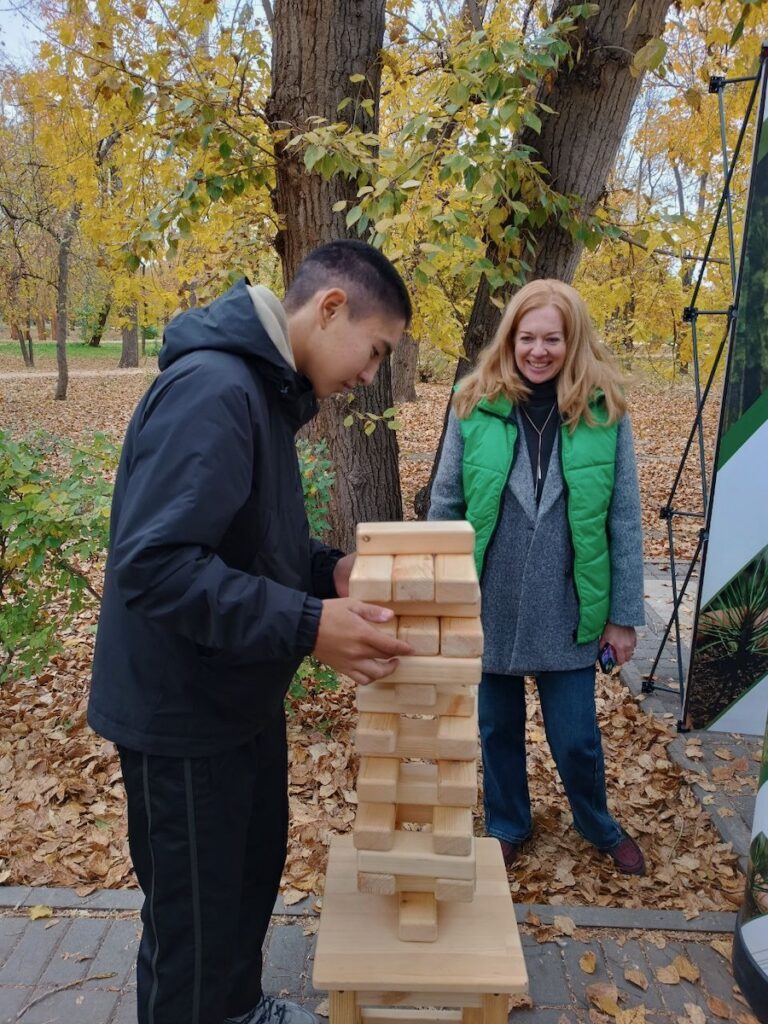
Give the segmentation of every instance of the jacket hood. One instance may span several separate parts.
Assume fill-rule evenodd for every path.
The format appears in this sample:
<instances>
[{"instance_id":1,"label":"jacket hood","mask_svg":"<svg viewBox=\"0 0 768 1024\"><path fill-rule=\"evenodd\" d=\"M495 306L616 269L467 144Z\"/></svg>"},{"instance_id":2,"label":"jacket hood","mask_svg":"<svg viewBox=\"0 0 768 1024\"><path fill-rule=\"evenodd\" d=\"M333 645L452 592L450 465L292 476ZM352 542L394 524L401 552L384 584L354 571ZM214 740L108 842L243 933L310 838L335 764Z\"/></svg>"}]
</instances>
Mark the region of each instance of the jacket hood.
<instances>
[{"instance_id":1,"label":"jacket hood","mask_svg":"<svg viewBox=\"0 0 768 1024\"><path fill-rule=\"evenodd\" d=\"M245 277L207 306L188 309L175 317L165 329L158 362L162 372L178 359L192 352L207 350L228 352L258 363L260 372L278 385L286 384L293 389L303 379L291 368L277 349L257 315L248 288L250 283Z\"/></svg>"}]
</instances>

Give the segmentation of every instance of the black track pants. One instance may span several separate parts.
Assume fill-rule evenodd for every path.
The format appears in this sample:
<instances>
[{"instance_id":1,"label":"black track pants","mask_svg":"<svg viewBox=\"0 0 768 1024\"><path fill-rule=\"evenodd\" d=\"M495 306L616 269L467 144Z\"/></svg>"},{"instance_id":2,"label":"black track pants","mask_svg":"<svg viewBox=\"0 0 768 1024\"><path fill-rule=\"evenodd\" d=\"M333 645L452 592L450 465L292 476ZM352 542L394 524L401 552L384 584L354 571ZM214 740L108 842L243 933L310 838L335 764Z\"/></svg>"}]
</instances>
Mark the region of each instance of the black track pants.
<instances>
[{"instance_id":1,"label":"black track pants","mask_svg":"<svg viewBox=\"0 0 768 1024\"><path fill-rule=\"evenodd\" d=\"M142 910L143 931L137 966L139 1024L222 1024L225 1017L243 1014L261 999L262 946L278 890L286 853L287 831L287 756L285 723L283 713L248 744L213 757L181 758L149 755L119 748L128 802L129 843L134 867L146 900Z\"/></svg>"}]
</instances>

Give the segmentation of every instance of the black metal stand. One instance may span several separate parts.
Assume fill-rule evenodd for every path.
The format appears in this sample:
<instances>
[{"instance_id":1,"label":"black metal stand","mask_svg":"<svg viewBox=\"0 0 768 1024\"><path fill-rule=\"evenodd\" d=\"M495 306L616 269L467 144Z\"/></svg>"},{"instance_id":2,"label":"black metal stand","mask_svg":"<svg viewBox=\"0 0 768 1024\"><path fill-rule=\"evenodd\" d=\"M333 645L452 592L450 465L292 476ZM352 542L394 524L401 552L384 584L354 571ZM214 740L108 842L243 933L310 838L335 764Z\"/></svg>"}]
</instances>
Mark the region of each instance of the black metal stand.
<instances>
[{"instance_id":1,"label":"black metal stand","mask_svg":"<svg viewBox=\"0 0 768 1024\"><path fill-rule=\"evenodd\" d=\"M696 402L696 414L668 498L660 510L660 518L666 521L673 603L673 608L652 666L642 685L643 693L663 692L676 695L679 700L678 731L686 731L683 715L687 667L684 663L683 639L680 627L680 609L707 538L706 528L701 528L695 551L682 582L678 587L678 567L675 556L675 519L696 517L706 524L709 499L709 489L703 425L703 412L724 353L738 311L733 303L727 309L710 310L698 308L697 301L724 209L726 213L732 291L735 290L737 273L730 188L759 88L761 73L754 76L729 79L722 76L711 76L708 92L718 95L724 175L724 184L708 241L700 266L690 303L683 311L683 320L692 326L692 357ZM738 138L732 156L727 155L724 87L745 82L754 83ZM699 357L698 320L702 316L722 316L726 318L726 325L703 391L701 387L701 366ZM677 507L675 500L694 442L698 452L698 467L701 489L701 508L693 510ZM674 688L656 682L655 675L665 647L673 633L676 652L678 687Z\"/></svg>"}]
</instances>

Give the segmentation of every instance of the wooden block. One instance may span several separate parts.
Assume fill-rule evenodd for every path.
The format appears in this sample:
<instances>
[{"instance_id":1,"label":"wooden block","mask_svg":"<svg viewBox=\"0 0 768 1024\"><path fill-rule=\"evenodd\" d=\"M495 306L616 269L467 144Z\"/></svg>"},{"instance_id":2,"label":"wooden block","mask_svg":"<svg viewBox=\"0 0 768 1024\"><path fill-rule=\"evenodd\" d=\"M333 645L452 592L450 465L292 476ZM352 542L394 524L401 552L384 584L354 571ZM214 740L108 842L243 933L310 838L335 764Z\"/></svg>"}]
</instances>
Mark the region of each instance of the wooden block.
<instances>
[{"instance_id":1,"label":"wooden block","mask_svg":"<svg viewBox=\"0 0 768 1024\"><path fill-rule=\"evenodd\" d=\"M364 755L387 754L394 754L396 746L399 728L399 722L397 714L384 714L366 713L359 716L359 720L355 735L355 746L359 754Z\"/></svg>"},{"instance_id":2,"label":"wooden block","mask_svg":"<svg viewBox=\"0 0 768 1024\"><path fill-rule=\"evenodd\" d=\"M438 878L453 878L469 881L475 878L475 858L473 841L472 852L465 856L456 856L436 854L432 846L432 835L427 832L405 831L396 831L394 844L391 850L385 852L368 850L357 850L357 870L366 873L403 875L408 876Z\"/></svg>"},{"instance_id":3,"label":"wooden block","mask_svg":"<svg viewBox=\"0 0 768 1024\"><path fill-rule=\"evenodd\" d=\"M433 656L438 654L440 650L440 619L435 616L401 616L398 620L398 638L411 645L415 656ZM472 620L459 620L450 621L473 621Z\"/></svg>"},{"instance_id":4,"label":"wooden block","mask_svg":"<svg viewBox=\"0 0 768 1024\"><path fill-rule=\"evenodd\" d=\"M471 903L474 899L476 888L475 880L465 881L461 880L440 878L435 880L434 892L436 899L440 902L448 902Z\"/></svg>"},{"instance_id":5,"label":"wooden block","mask_svg":"<svg viewBox=\"0 0 768 1024\"><path fill-rule=\"evenodd\" d=\"M353 832L355 849L378 850L390 850L394 844L396 820L396 809L395 804L363 802L359 803Z\"/></svg>"},{"instance_id":6,"label":"wooden block","mask_svg":"<svg viewBox=\"0 0 768 1024\"><path fill-rule=\"evenodd\" d=\"M434 808L431 804L396 804L396 822L397 828L401 828L405 824L432 825Z\"/></svg>"},{"instance_id":7,"label":"wooden block","mask_svg":"<svg viewBox=\"0 0 768 1024\"><path fill-rule=\"evenodd\" d=\"M395 693L396 699L400 704L405 705L409 713L415 713L411 710L413 705L433 709L437 702L437 688L432 685L423 686L410 684L395 684Z\"/></svg>"},{"instance_id":8,"label":"wooden block","mask_svg":"<svg viewBox=\"0 0 768 1024\"><path fill-rule=\"evenodd\" d=\"M466 618L478 618L481 613L481 601L479 597L476 601L465 603L446 602L438 603L434 602L426 603L413 602L377 601L376 603L391 610L398 616L438 617L443 616Z\"/></svg>"},{"instance_id":9,"label":"wooden block","mask_svg":"<svg viewBox=\"0 0 768 1024\"><path fill-rule=\"evenodd\" d=\"M440 552L465 553L470 554L474 552L475 534L473 527L465 520L452 521L360 523L356 531L356 545L358 554L434 554Z\"/></svg>"},{"instance_id":10,"label":"wooden block","mask_svg":"<svg viewBox=\"0 0 768 1024\"><path fill-rule=\"evenodd\" d=\"M436 688L436 701L434 705L409 705L408 714L447 714L466 717L475 713L476 707L476 686L448 687ZM401 709L396 693L395 687L384 681L357 687L356 696L358 712L374 712L399 713ZM427 695L429 687L419 687Z\"/></svg>"},{"instance_id":11,"label":"wooden block","mask_svg":"<svg viewBox=\"0 0 768 1024\"><path fill-rule=\"evenodd\" d=\"M396 803L399 771L400 766L396 760L391 758L363 757L360 761L357 783L358 801L365 802Z\"/></svg>"},{"instance_id":12,"label":"wooden block","mask_svg":"<svg viewBox=\"0 0 768 1024\"><path fill-rule=\"evenodd\" d=\"M478 749L477 721L474 717L470 718L449 716L442 716L438 719L437 740L437 759L464 761L476 758Z\"/></svg>"},{"instance_id":13,"label":"wooden block","mask_svg":"<svg viewBox=\"0 0 768 1024\"><path fill-rule=\"evenodd\" d=\"M350 597L365 601L390 601L392 597L392 573L394 558L390 555L375 555L363 556L357 555L350 577L349 590Z\"/></svg>"},{"instance_id":14,"label":"wooden block","mask_svg":"<svg viewBox=\"0 0 768 1024\"><path fill-rule=\"evenodd\" d=\"M440 804L472 807L476 803L478 791L477 768L476 762L470 761L459 761L439 760L437 766L437 779L438 799Z\"/></svg>"},{"instance_id":15,"label":"wooden block","mask_svg":"<svg viewBox=\"0 0 768 1024\"><path fill-rule=\"evenodd\" d=\"M377 1008L385 1012L393 1009L404 1008L415 1010L419 1008L432 1008L433 1013L440 1013L434 1007L449 1006L458 1008L469 1007L480 1007L481 996L477 993L417 992L391 991L365 991L357 992L358 1005L362 1008Z\"/></svg>"},{"instance_id":16,"label":"wooden block","mask_svg":"<svg viewBox=\"0 0 768 1024\"><path fill-rule=\"evenodd\" d=\"M388 683L406 683L418 685L467 685L479 683L482 675L482 658L444 658L440 656L427 657L403 656L398 659L398 667L385 678Z\"/></svg>"},{"instance_id":17,"label":"wooden block","mask_svg":"<svg viewBox=\"0 0 768 1024\"><path fill-rule=\"evenodd\" d=\"M431 603L435 598L435 581L433 556L429 554L399 554L394 556L392 575L392 601L420 602Z\"/></svg>"},{"instance_id":18,"label":"wooden block","mask_svg":"<svg viewBox=\"0 0 768 1024\"><path fill-rule=\"evenodd\" d=\"M432 806L437 803L438 789L437 785L438 773L436 764L420 762L407 762L399 765L399 772L396 793L396 803L412 805L416 804Z\"/></svg>"},{"instance_id":19,"label":"wooden block","mask_svg":"<svg viewBox=\"0 0 768 1024\"><path fill-rule=\"evenodd\" d=\"M372 895L387 896L392 896L397 893L396 880L394 875L383 873L358 872L357 879L358 891Z\"/></svg>"},{"instance_id":20,"label":"wooden block","mask_svg":"<svg viewBox=\"0 0 768 1024\"><path fill-rule=\"evenodd\" d=\"M442 617L440 621L440 654L444 657L480 657L483 652L484 639L481 621L478 617L474 619L451 617Z\"/></svg>"},{"instance_id":21,"label":"wooden block","mask_svg":"<svg viewBox=\"0 0 768 1024\"><path fill-rule=\"evenodd\" d=\"M361 1018L362 1024L463 1024L462 1009L443 1009L439 1010L428 1008L417 1009L407 1005L402 1008L389 1009L385 1007L373 1007L361 1011ZM437 999L423 1006L441 1006L451 1002L451 997L440 1000L440 996L448 995L440 993ZM482 1024L482 1020L477 1023Z\"/></svg>"},{"instance_id":22,"label":"wooden block","mask_svg":"<svg viewBox=\"0 0 768 1024\"><path fill-rule=\"evenodd\" d=\"M437 907L436 899L432 893L402 893L399 898L398 931L399 938L404 941L431 942L436 941L438 934Z\"/></svg>"},{"instance_id":23,"label":"wooden block","mask_svg":"<svg viewBox=\"0 0 768 1024\"><path fill-rule=\"evenodd\" d=\"M433 839L434 849L436 853L464 856L471 852L473 835L472 813L469 808L443 805L436 805L433 810Z\"/></svg>"},{"instance_id":24,"label":"wooden block","mask_svg":"<svg viewBox=\"0 0 768 1024\"><path fill-rule=\"evenodd\" d=\"M479 599L480 591L474 559L471 555L445 554L438 554L435 558L435 602L471 603Z\"/></svg>"},{"instance_id":25,"label":"wooden block","mask_svg":"<svg viewBox=\"0 0 768 1024\"><path fill-rule=\"evenodd\" d=\"M352 991L330 991L329 996L329 1021L333 1024L360 1024L360 1012L357 1006L356 992Z\"/></svg>"},{"instance_id":26,"label":"wooden block","mask_svg":"<svg viewBox=\"0 0 768 1024\"><path fill-rule=\"evenodd\" d=\"M400 993L417 993L425 997L438 993L454 997L431 1002L432 1007L476 1005L465 1001L467 994L511 994L525 992L527 985L525 964L507 877L498 841L491 839L476 839L477 881L475 898L471 903L445 902L439 907L439 935L436 943L423 943L418 948L397 938L397 901L387 897L363 894L357 890L356 861L368 853L355 851L348 836L335 837L331 845L312 979L315 989L357 992L359 1006L361 993L393 993L394 1005L400 1005ZM434 891L433 884L425 879L419 892Z\"/></svg>"},{"instance_id":27,"label":"wooden block","mask_svg":"<svg viewBox=\"0 0 768 1024\"><path fill-rule=\"evenodd\" d=\"M407 876L398 876L380 873L357 872L357 887L359 892L379 896L392 896L400 893L428 891L433 892L438 902L468 903L473 901L476 888L475 881L448 879L436 879Z\"/></svg>"},{"instance_id":28,"label":"wooden block","mask_svg":"<svg viewBox=\"0 0 768 1024\"><path fill-rule=\"evenodd\" d=\"M361 715L355 741L358 754L434 760L474 761L477 756L477 725L475 717L455 718L451 716L429 719L367 714ZM395 720L377 727L369 722L373 719ZM461 801L450 801L455 805Z\"/></svg>"},{"instance_id":29,"label":"wooden block","mask_svg":"<svg viewBox=\"0 0 768 1024\"><path fill-rule=\"evenodd\" d=\"M508 1014L509 1000L507 996L500 994L483 994L482 999L482 1018L483 1024L507 1024L508 1018Z\"/></svg>"}]
</instances>

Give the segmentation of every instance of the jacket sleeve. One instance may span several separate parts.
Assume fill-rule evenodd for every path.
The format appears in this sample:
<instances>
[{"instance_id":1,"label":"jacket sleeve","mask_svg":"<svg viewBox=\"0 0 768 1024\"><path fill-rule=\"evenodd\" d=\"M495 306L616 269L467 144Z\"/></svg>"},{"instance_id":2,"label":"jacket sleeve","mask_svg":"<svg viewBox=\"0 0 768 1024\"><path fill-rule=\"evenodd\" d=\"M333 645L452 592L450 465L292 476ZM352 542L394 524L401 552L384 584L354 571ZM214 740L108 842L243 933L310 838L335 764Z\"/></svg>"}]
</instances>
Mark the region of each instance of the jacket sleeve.
<instances>
[{"instance_id":1,"label":"jacket sleeve","mask_svg":"<svg viewBox=\"0 0 768 1024\"><path fill-rule=\"evenodd\" d=\"M335 598L338 596L334 582L333 575L336 564L343 555L342 551L328 546L313 538L310 540L311 550L311 561L312 591L314 596L321 599Z\"/></svg>"},{"instance_id":2,"label":"jacket sleeve","mask_svg":"<svg viewBox=\"0 0 768 1024\"><path fill-rule=\"evenodd\" d=\"M126 484L112 536L109 568L127 607L206 647L258 657L262 660L300 657L314 649L322 605L319 600L266 578L230 568L215 552L236 513L250 496L254 467L253 395L218 368L200 365L175 379L149 403L126 457Z\"/></svg>"},{"instance_id":3,"label":"jacket sleeve","mask_svg":"<svg viewBox=\"0 0 768 1024\"><path fill-rule=\"evenodd\" d=\"M644 624L644 581L641 506L632 432L629 418L625 415L618 425L614 489L608 519L608 527L611 568L611 596L609 621L615 625L636 626Z\"/></svg>"},{"instance_id":4,"label":"jacket sleeve","mask_svg":"<svg viewBox=\"0 0 768 1024\"><path fill-rule=\"evenodd\" d=\"M458 420L453 410L450 412L438 468L432 487L430 508L428 514L428 520L456 520L465 518L466 508L464 496L462 474L463 450L463 440Z\"/></svg>"}]
</instances>

